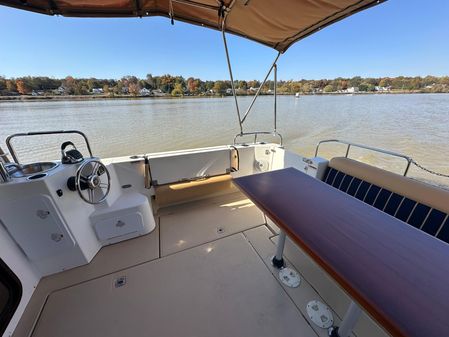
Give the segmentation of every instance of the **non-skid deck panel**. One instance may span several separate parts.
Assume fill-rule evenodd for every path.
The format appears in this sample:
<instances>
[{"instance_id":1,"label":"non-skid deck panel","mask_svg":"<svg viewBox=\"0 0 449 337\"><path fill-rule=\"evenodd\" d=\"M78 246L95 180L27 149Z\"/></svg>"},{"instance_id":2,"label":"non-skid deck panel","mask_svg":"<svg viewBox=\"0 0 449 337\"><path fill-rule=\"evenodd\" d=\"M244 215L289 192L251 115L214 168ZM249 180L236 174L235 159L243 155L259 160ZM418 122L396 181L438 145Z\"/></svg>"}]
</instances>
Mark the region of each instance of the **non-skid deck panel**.
<instances>
[{"instance_id":1,"label":"non-skid deck panel","mask_svg":"<svg viewBox=\"0 0 449 337\"><path fill-rule=\"evenodd\" d=\"M159 258L159 229L157 226L154 231L148 234L129 240L103 247L97 254L89 264L75 268L53 275L41 279L14 332L13 337L20 337L29 336L31 330L49 294L60 289L68 287L100 277L105 275Z\"/></svg>"},{"instance_id":2,"label":"non-skid deck panel","mask_svg":"<svg viewBox=\"0 0 449 337\"><path fill-rule=\"evenodd\" d=\"M265 219L262 212L248 199L242 193L238 192L222 196L203 200L169 208L161 211L159 218L160 228L161 256L165 256L171 254L205 243L225 237L260 225L265 223Z\"/></svg>"},{"instance_id":3,"label":"non-skid deck panel","mask_svg":"<svg viewBox=\"0 0 449 337\"><path fill-rule=\"evenodd\" d=\"M220 337L237 336L278 337L291 336L308 337L316 335L265 265L242 234L237 234L208 244L200 246L97 279L55 292L49 297L33 334L34 337L63 337L96 336L121 337L125 336L190 337ZM118 277L126 277L126 284L118 289L114 285L114 280Z\"/></svg>"}]
</instances>

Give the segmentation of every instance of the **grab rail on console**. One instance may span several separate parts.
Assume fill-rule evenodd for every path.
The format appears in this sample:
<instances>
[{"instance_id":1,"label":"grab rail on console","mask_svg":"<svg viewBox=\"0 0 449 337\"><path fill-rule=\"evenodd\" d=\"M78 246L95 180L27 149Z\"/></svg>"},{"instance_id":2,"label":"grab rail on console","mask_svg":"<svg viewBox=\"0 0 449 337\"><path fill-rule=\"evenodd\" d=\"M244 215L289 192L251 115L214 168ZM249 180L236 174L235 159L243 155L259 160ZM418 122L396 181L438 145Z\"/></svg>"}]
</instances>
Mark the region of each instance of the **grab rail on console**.
<instances>
[{"instance_id":1,"label":"grab rail on console","mask_svg":"<svg viewBox=\"0 0 449 337\"><path fill-rule=\"evenodd\" d=\"M12 148L11 140L14 138L18 137L31 136L43 135L64 134L76 134L81 135L84 139L88 150L91 158L92 157L93 157L92 151L87 137L83 132L76 130L58 130L56 131L43 131L23 133L18 133L11 135L6 138L6 144L11 156L15 163L19 164L19 161L16 153L13 147Z\"/></svg>"}]
</instances>

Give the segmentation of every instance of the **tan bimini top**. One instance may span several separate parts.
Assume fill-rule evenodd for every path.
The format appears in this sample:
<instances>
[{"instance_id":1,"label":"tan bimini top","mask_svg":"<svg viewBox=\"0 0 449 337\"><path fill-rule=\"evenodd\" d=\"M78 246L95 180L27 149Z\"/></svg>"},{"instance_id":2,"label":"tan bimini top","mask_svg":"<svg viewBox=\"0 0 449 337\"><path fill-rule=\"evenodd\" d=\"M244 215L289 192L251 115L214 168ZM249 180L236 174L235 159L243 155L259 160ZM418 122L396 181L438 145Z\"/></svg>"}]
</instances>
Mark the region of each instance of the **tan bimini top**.
<instances>
[{"instance_id":1,"label":"tan bimini top","mask_svg":"<svg viewBox=\"0 0 449 337\"><path fill-rule=\"evenodd\" d=\"M225 0L221 1L215 0L0 0L0 4L25 10L52 15L59 15L71 17L130 17L163 16L193 24L200 25L215 29L222 29L223 18L225 18L225 31L250 39L271 47L281 52L285 52L293 43L329 25L358 12L380 3L386 0Z\"/></svg>"}]
</instances>

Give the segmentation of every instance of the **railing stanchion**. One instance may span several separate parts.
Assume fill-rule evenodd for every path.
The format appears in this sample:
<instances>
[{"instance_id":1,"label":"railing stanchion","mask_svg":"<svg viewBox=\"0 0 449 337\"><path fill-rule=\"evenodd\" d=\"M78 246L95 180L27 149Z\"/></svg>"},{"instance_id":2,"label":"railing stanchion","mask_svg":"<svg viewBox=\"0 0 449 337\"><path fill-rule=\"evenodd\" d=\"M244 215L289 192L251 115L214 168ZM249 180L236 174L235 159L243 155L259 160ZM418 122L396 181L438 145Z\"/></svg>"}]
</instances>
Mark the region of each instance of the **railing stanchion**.
<instances>
[{"instance_id":1,"label":"railing stanchion","mask_svg":"<svg viewBox=\"0 0 449 337\"><path fill-rule=\"evenodd\" d=\"M282 269L285 265L283 257L283 253L285 244L286 235L284 231L281 231L279 235L279 239L276 248L276 255L273 257L272 262L273 266L279 269Z\"/></svg>"},{"instance_id":2,"label":"railing stanchion","mask_svg":"<svg viewBox=\"0 0 449 337\"><path fill-rule=\"evenodd\" d=\"M329 337L350 337L351 334L357 322L361 315L362 311L360 307L354 302L351 302L349 307L339 327L335 328L337 327L330 328L329 333Z\"/></svg>"}]
</instances>

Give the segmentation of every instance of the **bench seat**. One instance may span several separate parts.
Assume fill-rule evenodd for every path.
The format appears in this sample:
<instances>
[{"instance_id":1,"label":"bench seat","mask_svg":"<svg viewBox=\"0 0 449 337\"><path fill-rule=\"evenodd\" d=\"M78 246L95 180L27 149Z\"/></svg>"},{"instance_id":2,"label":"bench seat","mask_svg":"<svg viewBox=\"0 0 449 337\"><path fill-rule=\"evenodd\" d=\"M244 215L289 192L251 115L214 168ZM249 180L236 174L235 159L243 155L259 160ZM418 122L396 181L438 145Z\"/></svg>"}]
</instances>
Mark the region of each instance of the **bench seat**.
<instances>
[{"instance_id":1,"label":"bench seat","mask_svg":"<svg viewBox=\"0 0 449 337\"><path fill-rule=\"evenodd\" d=\"M342 157L336 157L331 160L323 179L328 184L388 214L449 244L449 191L406 177L390 172L350 159Z\"/></svg>"}]
</instances>

